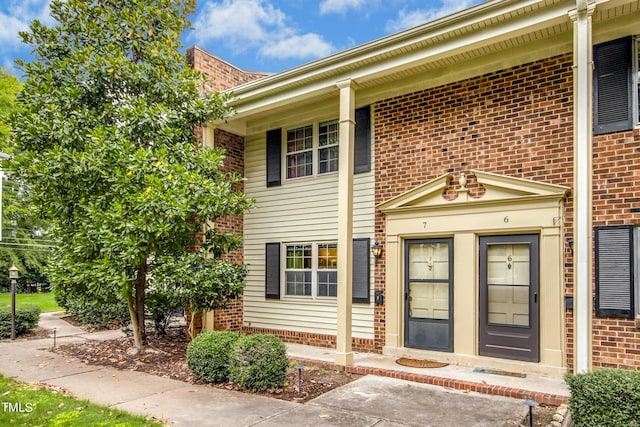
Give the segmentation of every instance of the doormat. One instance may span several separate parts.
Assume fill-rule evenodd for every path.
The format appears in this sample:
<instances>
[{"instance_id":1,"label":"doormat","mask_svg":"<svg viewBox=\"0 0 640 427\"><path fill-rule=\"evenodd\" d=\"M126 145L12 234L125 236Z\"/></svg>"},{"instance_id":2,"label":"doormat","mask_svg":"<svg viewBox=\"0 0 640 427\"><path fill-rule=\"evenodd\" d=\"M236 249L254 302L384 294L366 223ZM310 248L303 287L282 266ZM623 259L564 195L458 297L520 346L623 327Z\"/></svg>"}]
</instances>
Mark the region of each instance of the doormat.
<instances>
[{"instance_id":1,"label":"doormat","mask_svg":"<svg viewBox=\"0 0 640 427\"><path fill-rule=\"evenodd\" d=\"M420 360L408 358L404 358L396 359L396 363L403 366L422 368L436 368L443 367L448 365L448 363L444 363L430 360Z\"/></svg>"},{"instance_id":2,"label":"doormat","mask_svg":"<svg viewBox=\"0 0 640 427\"><path fill-rule=\"evenodd\" d=\"M512 372L494 369L484 368L474 368L472 372L500 375L514 377L525 378L528 376L524 373Z\"/></svg>"}]
</instances>

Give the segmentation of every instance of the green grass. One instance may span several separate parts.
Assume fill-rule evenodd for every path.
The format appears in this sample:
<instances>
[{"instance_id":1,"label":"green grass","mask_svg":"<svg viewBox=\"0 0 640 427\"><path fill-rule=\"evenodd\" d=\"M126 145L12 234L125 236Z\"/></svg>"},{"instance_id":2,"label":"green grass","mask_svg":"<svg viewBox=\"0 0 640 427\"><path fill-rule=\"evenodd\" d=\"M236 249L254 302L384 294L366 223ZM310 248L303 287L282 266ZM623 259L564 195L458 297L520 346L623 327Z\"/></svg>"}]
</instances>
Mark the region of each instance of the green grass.
<instances>
[{"instance_id":1,"label":"green grass","mask_svg":"<svg viewBox=\"0 0 640 427\"><path fill-rule=\"evenodd\" d=\"M34 293L16 294L16 304L19 308L20 305L34 305L39 306L42 312L49 312L62 311L63 309L57 305L54 298L54 294L51 292L46 292L42 293ZM11 293L5 293L0 295L0 309L4 307L9 309L11 305Z\"/></svg>"},{"instance_id":2,"label":"green grass","mask_svg":"<svg viewBox=\"0 0 640 427\"><path fill-rule=\"evenodd\" d=\"M142 417L131 415L119 410L97 405L39 387L17 382L6 378L0 375L0 425L10 426L111 426L133 427L140 426L162 426L162 424Z\"/></svg>"}]
</instances>

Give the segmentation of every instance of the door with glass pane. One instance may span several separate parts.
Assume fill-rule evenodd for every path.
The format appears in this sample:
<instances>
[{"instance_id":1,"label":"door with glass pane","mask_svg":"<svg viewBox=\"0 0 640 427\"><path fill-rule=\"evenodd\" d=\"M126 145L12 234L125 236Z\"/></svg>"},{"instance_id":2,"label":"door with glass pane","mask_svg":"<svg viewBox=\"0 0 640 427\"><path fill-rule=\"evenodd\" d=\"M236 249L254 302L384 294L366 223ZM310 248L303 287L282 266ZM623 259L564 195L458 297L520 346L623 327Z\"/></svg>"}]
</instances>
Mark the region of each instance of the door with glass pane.
<instances>
[{"instance_id":1,"label":"door with glass pane","mask_svg":"<svg viewBox=\"0 0 640 427\"><path fill-rule=\"evenodd\" d=\"M492 236L480 237L479 276L480 287L479 302L480 323L479 328L479 355L537 362L539 358L539 247L537 235L516 235L514 236Z\"/></svg>"},{"instance_id":2,"label":"door with glass pane","mask_svg":"<svg viewBox=\"0 0 640 427\"><path fill-rule=\"evenodd\" d=\"M412 348L446 351L453 351L453 297L452 257L453 251L451 239L435 239L405 240L405 347Z\"/></svg>"}]
</instances>

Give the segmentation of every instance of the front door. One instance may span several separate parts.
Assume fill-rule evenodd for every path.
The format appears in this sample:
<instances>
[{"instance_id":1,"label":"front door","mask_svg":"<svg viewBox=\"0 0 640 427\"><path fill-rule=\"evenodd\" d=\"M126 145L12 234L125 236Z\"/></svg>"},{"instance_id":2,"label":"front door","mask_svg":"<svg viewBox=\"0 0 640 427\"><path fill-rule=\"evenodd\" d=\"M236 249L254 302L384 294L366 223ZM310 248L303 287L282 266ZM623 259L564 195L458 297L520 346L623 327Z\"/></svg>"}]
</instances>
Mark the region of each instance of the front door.
<instances>
[{"instance_id":1,"label":"front door","mask_svg":"<svg viewBox=\"0 0 640 427\"><path fill-rule=\"evenodd\" d=\"M536 362L539 362L539 260L538 235L513 235L511 236L492 236L480 237L479 296L479 313L480 317L479 334L479 355Z\"/></svg>"},{"instance_id":2,"label":"front door","mask_svg":"<svg viewBox=\"0 0 640 427\"><path fill-rule=\"evenodd\" d=\"M444 239L414 239L405 241L405 347L412 348L446 351L453 352L453 286L452 267L453 241L449 238Z\"/></svg>"}]
</instances>

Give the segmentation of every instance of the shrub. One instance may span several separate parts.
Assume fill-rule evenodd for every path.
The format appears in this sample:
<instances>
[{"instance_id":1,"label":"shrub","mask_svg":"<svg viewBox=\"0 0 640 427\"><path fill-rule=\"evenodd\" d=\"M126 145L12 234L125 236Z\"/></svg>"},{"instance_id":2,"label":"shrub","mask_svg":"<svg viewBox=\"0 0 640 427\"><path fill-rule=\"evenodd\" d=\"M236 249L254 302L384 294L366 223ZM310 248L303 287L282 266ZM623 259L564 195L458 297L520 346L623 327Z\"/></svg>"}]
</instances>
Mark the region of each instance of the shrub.
<instances>
[{"instance_id":1,"label":"shrub","mask_svg":"<svg viewBox=\"0 0 640 427\"><path fill-rule=\"evenodd\" d=\"M167 286L162 286L151 282L147 288L145 297L146 311L148 315L154 323L154 328L157 334L162 335L166 335L168 327L173 317L178 313L182 314L184 310L184 296L180 289L175 285Z\"/></svg>"},{"instance_id":2,"label":"shrub","mask_svg":"<svg viewBox=\"0 0 640 427\"><path fill-rule=\"evenodd\" d=\"M242 386L250 389L254 392L283 387L286 379L286 373L289 363L286 354L286 347L279 338L273 335L261 334L242 336L236 343L230 369L230 379Z\"/></svg>"},{"instance_id":3,"label":"shrub","mask_svg":"<svg viewBox=\"0 0 640 427\"><path fill-rule=\"evenodd\" d=\"M69 289L55 288L55 298L58 305L64 308L67 313L73 315L82 323L103 328L108 327L114 322L119 322L127 325L130 319L126 300L120 296L108 298L107 297L98 299Z\"/></svg>"},{"instance_id":4,"label":"shrub","mask_svg":"<svg viewBox=\"0 0 640 427\"><path fill-rule=\"evenodd\" d=\"M229 380L229 367L233 353L234 345L239 338L238 334L228 331L211 331L200 334L188 344L186 354L187 365L194 375L203 381L212 382L221 382Z\"/></svg>"},{"instance_id":5,"label":"shrub","mask_svg":"<svg viewBox=\"0 0 640 427\"><path fill-rule=\"evenodd\" d=\"M26 305L16 308L16 336L29 333L38 325L40 313L40 308L37 306ZM11 308L0 310L0 338L7 338L11 337Z\"/></svg>"},{"instance_id":6,"label":"shrub","mask_svg":"<svg viewBox=\"0 0 640 427\"><path fill-rule=\"evenodd\" d=\"M571 394L569 404L574 424L583 427L594 427L598 426L621 427L640 426L640 372L615 369L603 369L588 373L572 375L568 374L565 379L570 389Z\"/></svg>"}]
</instances>

